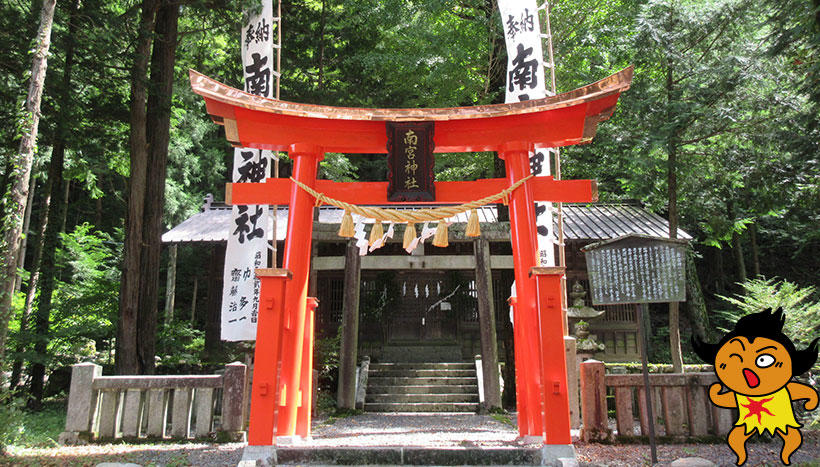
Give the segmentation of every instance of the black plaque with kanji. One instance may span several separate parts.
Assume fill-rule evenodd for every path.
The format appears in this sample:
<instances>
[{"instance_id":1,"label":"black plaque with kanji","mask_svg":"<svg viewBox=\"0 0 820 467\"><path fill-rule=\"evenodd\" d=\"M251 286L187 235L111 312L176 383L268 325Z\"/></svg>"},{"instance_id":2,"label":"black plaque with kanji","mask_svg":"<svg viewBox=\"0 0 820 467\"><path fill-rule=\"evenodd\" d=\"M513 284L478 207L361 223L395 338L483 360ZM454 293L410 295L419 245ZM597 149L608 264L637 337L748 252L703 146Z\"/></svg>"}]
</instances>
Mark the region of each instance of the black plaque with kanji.
<instances>
[{"instance_id":1,"label":"black plaque with kanji","mask_svg":"<svg viewBox=\"0 0 820 467\"><path fill-rule=\"evenodd\" d=\"M434 178L434 122L403 122L399 123L387 122L388 175L388 190L387 197L389 201L435 201Z\"/></svg>"}]
</instances>

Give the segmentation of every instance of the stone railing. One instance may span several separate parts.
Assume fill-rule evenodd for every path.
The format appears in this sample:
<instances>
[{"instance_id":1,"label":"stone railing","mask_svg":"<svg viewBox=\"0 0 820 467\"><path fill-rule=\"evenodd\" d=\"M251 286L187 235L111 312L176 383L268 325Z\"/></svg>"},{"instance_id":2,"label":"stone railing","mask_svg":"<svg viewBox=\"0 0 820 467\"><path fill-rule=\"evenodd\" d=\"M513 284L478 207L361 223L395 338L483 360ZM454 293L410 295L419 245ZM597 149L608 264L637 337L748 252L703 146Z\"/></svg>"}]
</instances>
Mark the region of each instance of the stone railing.
<instances>
[{"instance_id":1,"label":"stone railing","mask_svg":"<svg viewBox=\"0 0 820 467\"><path fill-rule=\"evenodd\" d=\"M241 440L244 436L244 397L247 374L246 365L239 363L227 364L222 375L166 376L101 376L102 367L91 363L73 365L65 430L59 437L60 444L73 444L98 439L170 438L181 439L209 437L228 440Z\"/></svg>"},{"instance_id":2,"label":"stone railing","mask_svg":"<svg viewBox=\"0 0 820 467\"><path fill-rule=\"evenodd\" d=\"M732 427L733 415L731 410L714 406L709 400L708 387L718 380L713 373L688 373L684 374L649 374L652 393L652 409L655 420L662 420L662 424L656 422L655 430L658 435L683 439L715 435L723 437ZM612 435L609 423L607 404L607 392L614 393L615 423L618 436L648 436L648 416L644 393L643 378L642 374L605 374L604 363L593 360L581 363L581 406L584 428L581 435L584 440L606 439ZM636 420L641 430L635 431Z\"/></svg>"}]
</instances>

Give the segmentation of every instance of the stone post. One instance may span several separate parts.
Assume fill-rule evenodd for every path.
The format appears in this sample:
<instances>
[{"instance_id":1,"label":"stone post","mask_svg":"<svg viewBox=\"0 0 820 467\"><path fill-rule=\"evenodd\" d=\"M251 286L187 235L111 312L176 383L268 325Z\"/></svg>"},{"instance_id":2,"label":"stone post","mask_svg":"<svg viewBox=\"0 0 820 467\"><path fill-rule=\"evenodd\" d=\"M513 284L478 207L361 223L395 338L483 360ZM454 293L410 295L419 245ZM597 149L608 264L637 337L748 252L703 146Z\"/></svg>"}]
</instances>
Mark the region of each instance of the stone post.
<instances>
[{"instance_id":1,"label":"stone post","mask_svg":"<svg viewBox=\"0 0 820 467\"><path fill-rule=\"evenodd\" d=\"M577 358L576 338L565 335L564 341L566 357L567 373L567 380L569 396L570 420L572 429L576 429L580 427L580 413L579 390L579 370Z\"/></svg>"},{"instance_id":2,"label":"stone post","mask_svg":"<svg viewBox=\"0 0 820 467\"><path fill-rule=\"evenodd\" d=\"M221 429L234 439L241 440L244 436L244 395L245 381L247 374L247 366L238 362L234 362L226 365L223 377L222 418Z\"/></svg>"},{"instance_id":3,"label":"stone post","mask_svg":"<svg viewBox=\"0 0 820 467\"><path fill-rule=\"evenodd\" d=\"M94 378L101 376L102 367L92 363L81 363L72 366L72 373L66 419L65 430L58 438L60 444L77 444L90 438L93 422L92 418L95 414L97 402L96 392L93 388L93 382Z\"/></svg>"},{"instance_id":4,"label":"stone post","mask_svg":"<svg viewBox=\"0 0 820 467\"><path fill-rule=\"evenodd\" d=\"M608 427L608 416L606 402L605 367L603 362L591 359L580 364L581 405L583 426L581 432L581 439L586 442L591 441L606 440L611 436Z\"/></svg>"}]
</instances>

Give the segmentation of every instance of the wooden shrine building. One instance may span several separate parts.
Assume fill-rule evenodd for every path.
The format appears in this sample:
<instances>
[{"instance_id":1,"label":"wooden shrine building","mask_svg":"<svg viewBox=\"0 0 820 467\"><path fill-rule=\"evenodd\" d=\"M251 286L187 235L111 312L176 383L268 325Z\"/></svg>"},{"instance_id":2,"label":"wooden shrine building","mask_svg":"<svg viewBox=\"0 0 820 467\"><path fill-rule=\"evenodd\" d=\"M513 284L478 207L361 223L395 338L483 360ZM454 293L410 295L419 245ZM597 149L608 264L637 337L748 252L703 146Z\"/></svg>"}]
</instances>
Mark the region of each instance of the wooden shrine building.
<instances>
[{"instance_id":1,"label":"wooden shrine building","mask_svg":"<svg viewBox=\"0 0 820 467\"><path fill-rule=\"evenodd\" d=\"M468 217L462 214L454 223L449 247L443 248L433 247L428 240L412 257L404 251L398 234L388 245L361 258L360 342L358 354L371 356L375 361L390 344L420 346L440 344L460 347L460 358L466 360L481 352L478 331L477 297L483 291L475 289L475 262L473 240L463 236ZM588 284L584 254L579 249L588 244L629 234L667 236L668 221L636 204L564 204L564 225L567 265L566 276L570 288L577 280L588 291ZM309 295L317 297L320 302L316 317L317 336L334 336L342 322L346 240L337 236L342 214L341 210L327 205L317 210L314 227L311 277ZM509 221L499 220L497 206L487 206L479 211L483 236L489 243L493 306L496 316L497 336L503 336L505 324L509 322L509 307L506 301L510 293L513 267L509 239ZM595 307L605 311L601 317L590 322L590 330L606 348L595 358L608 362L637 361L637 325L634 307L622 306ZM164 234L163 242L167 244L188 244L213 247L221 256L232 223L230 206L215 202L209 197L200 211ZM383 319L377 319L378 310L369 309L379 288L392 283L389 299L397 304L396 311ZM279 252L283 248L287 229L287 208L278 208L277 233ZM453 282L465 283L458 293L429 310L428 308L453 291L440 288ZM207 288L221 294L222 271L218 270L208 281ZM422 351L419 356L431 361L452 356L432 356ZM692 239L685 231L679 229L678 238ZM272 232L272 221L267 231Z\"/></svg>"}]
</instances>

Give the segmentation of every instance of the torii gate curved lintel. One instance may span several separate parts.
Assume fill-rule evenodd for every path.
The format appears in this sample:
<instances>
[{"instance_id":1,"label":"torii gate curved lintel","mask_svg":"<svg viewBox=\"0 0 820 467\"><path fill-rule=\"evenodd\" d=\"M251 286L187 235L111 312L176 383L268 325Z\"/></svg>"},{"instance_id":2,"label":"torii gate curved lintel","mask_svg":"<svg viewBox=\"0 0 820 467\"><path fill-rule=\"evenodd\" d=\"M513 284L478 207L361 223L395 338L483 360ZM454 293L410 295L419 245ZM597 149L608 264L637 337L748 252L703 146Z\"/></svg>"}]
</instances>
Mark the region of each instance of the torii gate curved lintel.
<instances>
[{"instance_id":1,"label":"torii gate curved lintel","mask_svg":"<svg viewBox=\"0 0 820 467\"><path fill-rule=\"evenodd\" d=\"M505 162L506 178L470 182L436 182L436 202L457 204L495 193L530 175L529 153L534 146L551 147L587 143L594 137L598 123L611 117L620 94L630 87L633 71L630 67L588 86L551 97L517 103L441 109L360 109L301 104L258 97L229 87L190 70L192 89L205 98L207 109L215 122L224 125L227 140L237 146L286 151L294 161L294 179L331 197L355 204L393 204L386 199L386 182L338 183L316 179L317 168L325 152L386 153L387 142L386 122L413 121L435 122L435 151L442 152L496 151ZM249 445L274 445L276 436L309 436L312 383L313 314L318 302L307 296L314 198L286 179L268 179L263 183L228 183L225 201L235 204L289 204L289 221L282 269L256 270L262 284L258 319L249 434ZM551 176L530 179L509 196L510 218L517 298L513 300L519 432L522 436L538 436L551 445L571 445L561 303L562 268L537 268L534 201L587 202L597 200L597 187L592 180L552 180Z\"/></svg>"}]
</instances>

